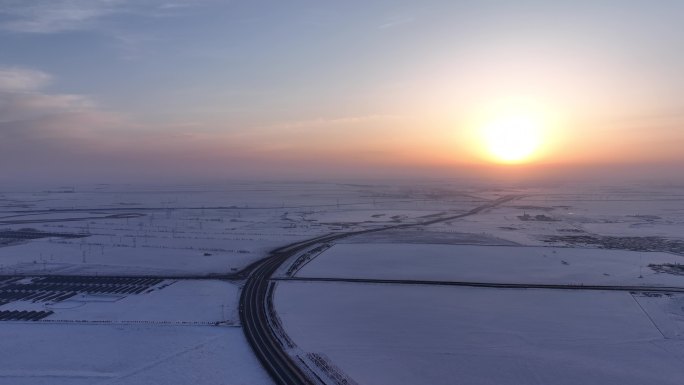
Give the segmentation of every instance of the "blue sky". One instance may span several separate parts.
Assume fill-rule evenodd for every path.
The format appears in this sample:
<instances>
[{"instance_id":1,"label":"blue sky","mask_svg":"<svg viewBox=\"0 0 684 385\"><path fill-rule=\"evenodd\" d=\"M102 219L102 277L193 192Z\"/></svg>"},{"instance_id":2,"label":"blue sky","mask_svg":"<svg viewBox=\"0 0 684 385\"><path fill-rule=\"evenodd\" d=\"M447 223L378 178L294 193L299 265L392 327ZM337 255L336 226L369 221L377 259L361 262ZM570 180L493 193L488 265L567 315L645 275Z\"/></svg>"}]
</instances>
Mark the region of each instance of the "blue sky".
<instances>
[{"instance_id":1,"label":"blue sky","mask_svg":"<svg viewBox=\"0 0 684 385\"><path fill-rule=\"evenodd\" d=\"M37 177L94 178L144 178L154 175L198 175L213 176L278 175L298 169L297 175L339 173L354 175L356 170L427 169L463 168L480 160L466 144L471 117L506 98L532 97L563 118L565 143L588 149L584 157L558 152L547 161L559 163L681 162L676 149L682 142L684 43L680 20L684 20L684 1L328 1L0 0L0 170L6 180L23 177L13 166L21 163ZM664 149L657 152L644 150L643 143ZM588 133L596 134L597 141L584 140Z\"/></svg>"}]
</instances>

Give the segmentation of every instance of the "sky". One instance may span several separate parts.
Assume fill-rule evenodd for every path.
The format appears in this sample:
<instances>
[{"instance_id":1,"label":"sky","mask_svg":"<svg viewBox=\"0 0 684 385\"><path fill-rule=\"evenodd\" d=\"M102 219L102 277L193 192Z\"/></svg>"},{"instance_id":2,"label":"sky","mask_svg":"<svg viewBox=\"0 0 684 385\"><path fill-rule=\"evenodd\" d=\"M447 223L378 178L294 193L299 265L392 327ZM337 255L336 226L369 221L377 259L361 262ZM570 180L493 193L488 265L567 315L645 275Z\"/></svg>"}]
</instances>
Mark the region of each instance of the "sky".
<instances>
[{"instance_id":1,"label":"sky","mask_svg":"<svg viewBox=\"0 0 684 385\"><path fill-rule=\"evenodd\" d=\"M234 178L285 178L411 176L445 177L488 173L516 175L534 170L551 175L658 175L681 179L684 166L684 2L676 0L479 1L433 0L399 1L59 0L0 0L0 184L34 181L93 183ZM540 146L523 162L502 165L487 150L482 127L515 109L541 122Z\"/></svg>"}]
</instances>

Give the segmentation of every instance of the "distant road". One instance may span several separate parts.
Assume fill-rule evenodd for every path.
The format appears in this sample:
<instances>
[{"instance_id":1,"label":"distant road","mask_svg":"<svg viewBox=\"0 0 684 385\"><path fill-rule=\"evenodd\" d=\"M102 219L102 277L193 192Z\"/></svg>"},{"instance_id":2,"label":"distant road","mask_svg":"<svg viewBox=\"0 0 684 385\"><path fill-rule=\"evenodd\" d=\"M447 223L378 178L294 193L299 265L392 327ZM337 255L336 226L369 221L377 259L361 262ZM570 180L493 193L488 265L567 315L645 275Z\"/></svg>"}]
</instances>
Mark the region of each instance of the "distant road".
<instances>
[{"instance_id":1,"label":"distant road","mask_svg":"<svg viewBox=\"0 0 684 385\"><path fill-rule=\"evenodd\" d=\"M317 282L338 282L361 283L418 285L453 286L469 287L490 288L527 289L579 290L606 291L627 291L631 292L635 291L646 292L684 292L684 287L652 286L638 286L630 285L626 286L608 285L589 285L567 284L538 284L516 283L479 282L457 281L421 280L391 279L342 278L307 277L280 277L271 279L275 281L294 281Z\"/></svg>"},{"instance_id":2,"label":"distant road","mask_svg":"<svg viewBox=\"0 0 684 385\"><path fill-rule=\"evenodd\" d=\"M304 250L329 242L350 236L396 229L424 226L457 219L477 214L520 197L516 195L508 195L482 205L464 213L415 223L394 225L358 231L326 235L282 247L271 252L269 257L251 265L246 270L249 275L241 294L240 303L240 319L247 339L258 358L277 384L284 385L315 384L302 370L284 350L270 323L267 311L273 308L272 300L269 289L272 276L280 266L291 257Z\"/></svg>"},{"instance_id":3,"label":"distant road","mask_svg":"<svg viewBox=\"0 0 684 385\"><path fill-rule=\"evenodd\" d=\"M44 223L65 222L82 221L91 220L114 219L125 219L136 218L144 216L146 214L132 213L126 213L124 214L113 214L101 216L74 217L66 218L58 218L36 219L26 219L6 220L0 221L0 225L7 225L30 224Z\"/></svg>"}]
</instances>

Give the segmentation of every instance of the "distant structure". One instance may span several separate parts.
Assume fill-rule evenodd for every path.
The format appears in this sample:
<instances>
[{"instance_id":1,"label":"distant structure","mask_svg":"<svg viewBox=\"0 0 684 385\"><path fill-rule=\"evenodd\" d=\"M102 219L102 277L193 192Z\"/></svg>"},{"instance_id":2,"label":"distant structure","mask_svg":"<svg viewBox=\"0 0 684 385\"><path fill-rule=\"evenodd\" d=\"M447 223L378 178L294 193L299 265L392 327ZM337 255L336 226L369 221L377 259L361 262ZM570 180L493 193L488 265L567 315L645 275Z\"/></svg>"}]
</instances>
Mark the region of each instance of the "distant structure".
<instances>
[{"instance_id":1,"label":"distant structure","mask_svg":"<svg viewBox=\"0 0 684 385\"><path fill-rule=\"evenodd\" d=\"M557 220L551 217L541 214L537 214L539 215L532 216L526 213L522 215L517 217L522 221L539 221L548 222L557 221Z\"/></svg>"}]
</instances>

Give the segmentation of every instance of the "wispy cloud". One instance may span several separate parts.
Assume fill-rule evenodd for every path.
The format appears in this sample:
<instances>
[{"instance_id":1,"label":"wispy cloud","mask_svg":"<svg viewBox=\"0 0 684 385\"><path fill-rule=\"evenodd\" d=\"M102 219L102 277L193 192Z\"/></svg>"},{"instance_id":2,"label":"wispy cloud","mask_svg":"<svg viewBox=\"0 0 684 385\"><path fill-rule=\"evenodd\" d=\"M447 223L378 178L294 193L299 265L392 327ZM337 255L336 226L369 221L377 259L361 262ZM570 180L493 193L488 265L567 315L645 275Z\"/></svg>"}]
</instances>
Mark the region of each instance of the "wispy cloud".
<instances>
[{"instance_id":1,"label":"wispy cloud","mask_svg":"<svg viewBox=\"0 0 684 385\"><path fill-rule=\"evenodd\" d=\"M402 25L411 23L415 21L415 17L411 16L397 16L388 19L377 27L379 29L387 29L397 27Z\"/></svg>"},{"instance_id":2,"label":"wispy cloud","mask_svg":"<svg viewBox=\"0 0 684 385\"><path fill-rule=\"evenodd\" d=\"M48 33L89 28L97 20L118 10L125 4L124 0L14 0L0 0L0 13L4 15L6 19L2 26L6 30L27 33Z\"/></svg>"},{"instance_id":3,"label":"wispy cloud","mask_svg":"<svg viewBox=\"0 0 684 385\"><path fill-rule=\"evenodd\" d=\"M12 67L0 67L0 144L4 148L12 145L14 141L20 139L24 142L38 138L51 137L59 137L67 139L72 139L83 136L83 131L99 127L95 122L112 122L114 115L98 109L97 105L89 96L46 92L45 86L49 84L52 78L49 74L31 69Z\"/></svg>"},{"instance_id":4,"label":"wispy cloud","mask_svg":"<svg viewBox=\"0 0 684 385\"><path fill-rule=\"evenodd\" d=\"M37 33L42 34L76 30L84 30L96 28L101 20L107 17L123 13L152 16L163 16L174 10L191 7L208 1L206 0L180 0L176 1L158 0L0 0L0 15L4 20L0 25L3 30L21 33Z\"/></svg>"},{"instance_id":5,"label":"wispy cloud","mask_svg":"<svg viewBox=\"0 0 684 385\"><path fill-rule=\"evenodd\" d=\"M64 178L83 178L90 177L94 180L106 180L117 175L123 178L145 175L149 177L165 172L169 175L193 175L211 165L225 164L228 158L233 165L255 157L241 150L240 143L231 143L219 135L206 133L206 125L201 122L162 122L158 123L140 122L124 114L110 111L87 95L69 94L51 92L47 87L52 79L52 75L36 70L17 67L0 67L0 185L6 181L57 180Z\"/></svg>"},{"instance_id":6,"label":"wispy cloud","mask_svg":"<svg viewBox=\"0 0 684 385\"><path fill-rule=\"evenodd\" d=\"M337 126L348 126L357 124L397 120L403 117L399 115L377 114L369 115L352 116L329 118L307 119L309 120L292 121L266 126L255 128L251 131L255 130L276 131L320 129Z\"/></svg>"},{"instance_id":7,"label":"wispy cloud","mask_svg":"<svg viewBox=\"0 0 684 385\"><path fill-rule=\"evenodd\" d=\"M0 67L0 92L7 92L30 91L43 87L51 81L51 76L48 74L40 71L29 69L13 67L5 68Z\"/></svg>"}]
</instances>

